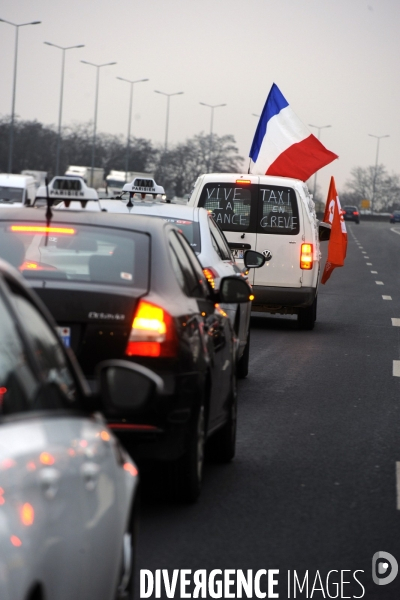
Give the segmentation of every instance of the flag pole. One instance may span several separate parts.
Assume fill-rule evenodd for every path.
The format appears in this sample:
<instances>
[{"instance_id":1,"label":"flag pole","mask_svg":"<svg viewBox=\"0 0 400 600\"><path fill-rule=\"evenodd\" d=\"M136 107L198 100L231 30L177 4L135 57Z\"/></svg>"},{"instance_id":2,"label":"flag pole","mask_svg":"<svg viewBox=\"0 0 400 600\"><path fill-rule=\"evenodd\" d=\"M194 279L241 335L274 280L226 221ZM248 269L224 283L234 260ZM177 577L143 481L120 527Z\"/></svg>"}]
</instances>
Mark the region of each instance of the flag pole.
<instances>
[{"instance_id":1,"label":"flag pole","mask_svg":"<svg viewBox=\"0 0 400 600\"><path fill-rule=\"evenodd\" d=\"M251 161L251 157L249 160L248 174L250 174Z\"/></svg>"}]
</instances>

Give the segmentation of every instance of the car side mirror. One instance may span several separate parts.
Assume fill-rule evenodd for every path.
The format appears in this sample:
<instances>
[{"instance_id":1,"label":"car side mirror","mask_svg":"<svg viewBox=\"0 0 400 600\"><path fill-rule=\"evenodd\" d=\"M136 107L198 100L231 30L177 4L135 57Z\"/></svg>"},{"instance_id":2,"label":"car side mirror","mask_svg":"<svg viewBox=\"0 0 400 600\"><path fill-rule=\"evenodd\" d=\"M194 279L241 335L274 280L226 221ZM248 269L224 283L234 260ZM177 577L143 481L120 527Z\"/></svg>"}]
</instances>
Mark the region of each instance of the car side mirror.
<instances>
[{"instance_id":1,"label":"car side mirror","mask_svg":"<svg viewBox=\"0 0 400 600\"><path fill-rule=\"evenodd\" d=\"M247 269L254 268L259 268L263 266L266 262L266 258L260 253L256 251L252 250L246 250L244 253L244 263Z\"/></svg>"},{"instance_id":2,"label":"car side mirror","mask_svg":"<svg viewBox=\"0 0 400 600\"><path fill-rule=\"evenodd\" d=\"M331 224L323 222L319 222L319 228L318 226L319 234L319 241L327 241L330 239L331 229Z\"/></svg>"},{"instance_id":3,"label":"car side mirror","mask_svg":"<svg viewBox=\"0 0 400 600\"><path fill-rule=\"evenodd\" d=\"M251 291L248 284L242 278L234 276L229 276L221 279L217 302L224 303L241 303L248 302L250 299Z\"/></svg>"},{"instance_id":4,"label":"car side mirror","mask_svg":"<svg viewBox=\"0 0 400 600\"><path fill-rule=\"evenodd\" d=\"M163 380L151 370L143 366L122 360L109 360L101 362L97 367L96 370L97 379L99 383L102 405L107 415L127 413L138 408L159 394L163 394L164 388Z\"/></svg>"}]
</instances>

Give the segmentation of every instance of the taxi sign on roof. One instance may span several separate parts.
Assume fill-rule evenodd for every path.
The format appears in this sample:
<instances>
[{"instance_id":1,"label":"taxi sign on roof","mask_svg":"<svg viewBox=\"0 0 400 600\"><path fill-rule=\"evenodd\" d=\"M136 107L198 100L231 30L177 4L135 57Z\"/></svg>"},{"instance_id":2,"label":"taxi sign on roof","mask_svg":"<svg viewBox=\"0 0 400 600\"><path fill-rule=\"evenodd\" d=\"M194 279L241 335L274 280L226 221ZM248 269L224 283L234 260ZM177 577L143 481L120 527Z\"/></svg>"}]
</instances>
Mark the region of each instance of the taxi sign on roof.
<instances>
[{"instance_id":1,"label":"taxi sign on roof","mask_svg":"<svg viewBox=\"0 0 400 600\"><path fill-rule=\"evenodd\" d=\"M163 195L165 192L163 187L156 184L154 179L148 178L140 178L136 177L132 182L128 183L123 186L123 192L127 192L145 194L151 194L155 195L159 194Z\"/></svg>"},{"instance_id":2,"label":"taxi sign on roof","mask_svg":"<svg viewBox=\"0 0 400 600\"><path fill-rule=\"evenodd\" d=\"M97 191L93 188L88 187L82 178L78 176L55 176L47 186L40 186L37 191L36 200L50 198L54 200L80 200L78 201L98 200L98 196Z\"/></svg>"}]
</instances>

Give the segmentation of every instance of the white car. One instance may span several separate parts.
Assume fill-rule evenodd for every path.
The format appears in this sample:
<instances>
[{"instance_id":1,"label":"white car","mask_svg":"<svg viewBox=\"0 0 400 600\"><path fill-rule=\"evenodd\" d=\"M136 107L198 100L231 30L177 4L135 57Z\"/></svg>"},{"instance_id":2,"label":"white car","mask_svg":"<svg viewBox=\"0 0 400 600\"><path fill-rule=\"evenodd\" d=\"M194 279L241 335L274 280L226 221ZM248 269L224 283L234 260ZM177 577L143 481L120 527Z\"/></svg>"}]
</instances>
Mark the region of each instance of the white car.
<instances>
[{"instance_id":1,"label":"white car","mask_svg":"<svg viewBox=\"0 0 400 600\"><path fill-rule=\"evenodd\" d=\"M137 507L138 472L136 466L107 427L100 413L95 412L100 401L108 408L122 401L128 380L139 390L154 386L159 390L159 379L149 371L122 361L110 361L100 366L99 375L102 386L102 397L91 395L76 363L55 332L54 323L42 304L23 282L22 278L6 263L0 262L0 600L110 600L133 597L134 542Z\"/></svg>"},{"instance_id":2,"label":"white car","mask_svg":"<svg viewBox=\"0 0 400 600\"><path fill-rule=\"evenodd\" d=\"M221 278L234 275L247 279L247 275L243 271L243 267L239 267L235 261L224 235L216 224L210 212L202 208L152 201L144 201L116 199L118 200L99 200L101 208L109 212L155 216L173 222L179 226L196 254L203 268L203 271L212 287L218 291ZM246 303L221 305L229 316L238 339L237 366L237 377L242 378L247 377L249 358L251 301ZM258 264L254 262L257 253L252 252L252 268L260 268L265 262L265 258L258 253Z\"/></svg>"}]
</instances>

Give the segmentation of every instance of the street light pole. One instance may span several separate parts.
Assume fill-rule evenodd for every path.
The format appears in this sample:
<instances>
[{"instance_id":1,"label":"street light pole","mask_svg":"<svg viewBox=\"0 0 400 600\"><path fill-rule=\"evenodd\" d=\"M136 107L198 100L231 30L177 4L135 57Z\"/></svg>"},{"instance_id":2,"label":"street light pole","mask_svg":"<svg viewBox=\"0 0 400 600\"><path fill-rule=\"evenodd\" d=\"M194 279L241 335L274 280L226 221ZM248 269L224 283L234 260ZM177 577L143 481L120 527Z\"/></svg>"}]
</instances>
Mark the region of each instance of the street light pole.
<instances>
[{"instance_id":1,"label":"street light pole","mask_svg":"<svg viewBox=\"0 0 400 600\"><path fill-rule=\"evenodd\" d=\"M320 140L320 133L321 129L326 128L330 128L331 126L332 125L321 126L317 126L310 124L308 126L318 129L318 134L317 139ZM314 179L313 198L315 203L316 187L317 177L317 173L316 171L314 178Z\"/></svg>"},{"instance_id":2,"label":"street light pole","mask_svg":"<svg viewBox=\"0 0 400 600\"><path fill-rule=\"evenodd\" d=\"M8 168L8 172L11 173L12 169L13 142L14 138L14 125L15 109L16 89L17 67L18 43L19 31L19 27L30 25L34 25L42 23L41 21L37 21L19 24L14 23L0 18L0 22L3 22L14 26L16 30L15 45L14 68L13 85L12 104L11 121L10 126L9 149Z\"/></svg>"},{"instance_id":3,"label":"street light pole","mask_svg":"<svg viewBox=\"0 0 400 600\"><path fill-rule=\"evenodd\" d=\"M214 109L219 107L223 107L227 104L211 105L201 102L200 102L201 105L211 108L211 112L210 131L210 156L209 163L208 168L207 166L209 172L212 172L213 162L212 163L213 141L213 127Z\"/></svg>"},{"instance_id":4,"label":"street light pole","mask_svg":"<svg viewBox=\"0 0 400 600\"><path fill-rule=\"evenodd\" d=\"M379 151L379 147L380 139L388 137L390 137L390 135L377 136L372 134L368 134L368 135L377 139L376 160L375 165L375 169L373 183L373 190L371 204L371 214L372 212L372 208L375 201L376 178L377 174L378 161Z\"/></svg>"},{"instance_id":5,"label":"street light pole","mask_svg":"<svg viewBox=\"0 0 400 600\"><path fill-rule=\"evenodd\" d=\"M63 99L64 76L65 64L65 54L66 50L81 48L85 45L77 45L68 47L64 47L48 42L44 42L44 44L55 47L62 50L62 60L61 79L60 102L59 110L58 131L57 143L56 156L56 165L55 174L58 175L59 173L59 160L60 156L61 136L62 113Z\"/></svg>"},{"instance_id":6,"label":"street light pole","mask_svg":"<svg viewBox=\"0 0 400 600\"><path fill-rule=\"evenodd\" d=\"M166 124L165 143L165 147L164 151L166 152L167 151L168 143L168 135L169 119L169 115L170 97L178 95L184 94L184 92L173 93L169 94L156 90L155 89L155 93L158 93L167 96L167 103Z\"/></svg>"},{"instance_id":7,"label":"street light pole","mask_svg":"<svg viewBox=\"0 0 400 600\"><path fill-rule=\"evenodd\" d=\"M130 144L131 122L132 111L133 93L133 87L135 83L144 82L150 79L144 79L132 81L121 77L115 77L122 81L128 82L130 85L130 97L129 110L128 123L127 146L126 153L125 178L125 182L128 182L129 163Z\"/></svg>"},{"instance_id":8,"label":"street light pole","mask_svg":"<svg viewBox=\"0 0 400 600\"><path fill-rule=\"evenodd\" d=\"M82 63L92 66L96 67L96 87L95 102L94 125L93 133L92 150L91 169L90 186L94 185L93 184L93 177L95 158L96 132L97 122L98 103L99 81L99 71L101 67L114 65L118 63L114 62L106 63L98 65L87 61L81 60Z\"/></svg>"}]
</instances>

